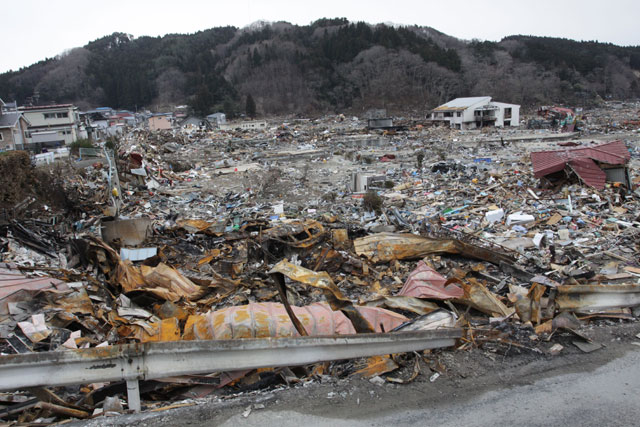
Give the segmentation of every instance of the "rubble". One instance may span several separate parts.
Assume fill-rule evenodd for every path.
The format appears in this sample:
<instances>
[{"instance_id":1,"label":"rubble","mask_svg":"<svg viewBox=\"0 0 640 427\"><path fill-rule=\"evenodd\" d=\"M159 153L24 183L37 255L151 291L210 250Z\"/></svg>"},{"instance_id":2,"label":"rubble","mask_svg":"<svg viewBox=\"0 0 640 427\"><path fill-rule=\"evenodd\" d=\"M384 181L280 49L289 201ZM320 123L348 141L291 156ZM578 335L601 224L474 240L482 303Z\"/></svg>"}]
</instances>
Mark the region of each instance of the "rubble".
<instances>
[{"instance_id":1,"label":"rubble","mask_svg":"<svg viewBox=\"0 0 640 427\"><path fill-rule=\"evenodd\" d=\"M584 327L611 319L632 323L640 313L640 225L637 126L614 126L603 110L585 111L579 121L585 140L549 129L460 131L394 119L394 131L367 129L362 121L339 117L278 122L261 129L147 131L135 128L121 138L115 154L84 167L65 164L58 174L66 202L54 204L39 191L14 193L3 198L5 213L0 226L0 352L7 357L57 353L98 358L120 351L152 351L158 343L241 342L245 339L280 339L367 336L463 330L453 347L459 351L485 351L492 346L508 345L509 350L552 355L571 351L570 342L582 351L597 350ZM186 360L183 374L140 380L141 408L172 407L166 402L191 396L223 395L246 389L267 389L277 384L308 383L330 377L362 376L377 384L434 381L447 370L430 368L422 353L405 353L299 366L189 373ZM39 418L84 418L125 411L119 399L127 396L128 384L112 380L52 389L60 396L55 400L33 390L17 392L15 403L0 402L1 420L31 422ZM588 156L597 168L621 164L628 168L628 180L559 180L547 189L537 179L559 171L582 174L569 153L599 152L615 145L621 163ZM23 161L15 166L23 176L54 172ZM536 153L559 153L552 169L537 167ZM376 197L375 204L363 202L368 193ZM552 342L565 333L572 341ZM573 141L578 148L558 148Z\"/></svg>"}]
</instances>

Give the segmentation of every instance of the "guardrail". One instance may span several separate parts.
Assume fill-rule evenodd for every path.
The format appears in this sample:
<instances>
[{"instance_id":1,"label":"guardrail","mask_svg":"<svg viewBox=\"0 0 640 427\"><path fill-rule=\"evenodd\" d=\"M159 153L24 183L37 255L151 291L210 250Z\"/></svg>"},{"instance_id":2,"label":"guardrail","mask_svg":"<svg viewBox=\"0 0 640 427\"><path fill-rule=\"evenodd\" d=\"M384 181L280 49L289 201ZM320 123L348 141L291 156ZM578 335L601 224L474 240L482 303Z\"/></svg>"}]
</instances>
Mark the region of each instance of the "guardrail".
<instances>
[{"instance_id":1,"label":"guardrail","mask_svg":"<svg viewBox=\"0 0 640 427\"><path fill-rule=\"evenodd\" d=\"M415 351L452 346L461 335L460 328L420 331L311 337L246 339L199 341L185 341L119 345L77 350L0 356L0 390L6 391L39 386L57 386L126 380L129 408L137 412L141 409L138 381L182 375L252 369L264 367L294 366L319 362Z\"/></svg>"},{"instance_id":2,"label":"guardrail","mask_svg":"<svg viewBox=\"0 0 640 427\"><path fill-rule=\"evenodd\" d=\"M88 157L103 157L106 155L105 154L102 149L98 148L88 148L80 147L79 150L79 157L83 159L87 158Z\"/></svg>"}]
</instances>

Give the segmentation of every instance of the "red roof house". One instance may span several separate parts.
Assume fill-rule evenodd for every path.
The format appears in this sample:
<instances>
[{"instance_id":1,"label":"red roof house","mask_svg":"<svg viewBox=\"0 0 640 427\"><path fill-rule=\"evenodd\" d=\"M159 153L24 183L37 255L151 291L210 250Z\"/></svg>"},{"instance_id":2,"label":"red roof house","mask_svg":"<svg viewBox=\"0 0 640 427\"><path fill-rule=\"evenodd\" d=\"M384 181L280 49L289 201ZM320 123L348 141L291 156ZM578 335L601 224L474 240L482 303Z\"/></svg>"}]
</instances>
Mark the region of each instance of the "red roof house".
<instances>
[{"instance_id":1,"label":"red roof house","mask_svg":"<svg viewBox=\"0 0 640 427\"><path fill-rule=\"evenodd\" d=\"M607 176L603 169L613 165L626 166L631 156L623 141L619 140L589 147L572 148L550 151L532 152L531 157L535 177L542 178L561 171L572 170L584 184L599 189L603 189Z\"/></svg>"}]
</instances>

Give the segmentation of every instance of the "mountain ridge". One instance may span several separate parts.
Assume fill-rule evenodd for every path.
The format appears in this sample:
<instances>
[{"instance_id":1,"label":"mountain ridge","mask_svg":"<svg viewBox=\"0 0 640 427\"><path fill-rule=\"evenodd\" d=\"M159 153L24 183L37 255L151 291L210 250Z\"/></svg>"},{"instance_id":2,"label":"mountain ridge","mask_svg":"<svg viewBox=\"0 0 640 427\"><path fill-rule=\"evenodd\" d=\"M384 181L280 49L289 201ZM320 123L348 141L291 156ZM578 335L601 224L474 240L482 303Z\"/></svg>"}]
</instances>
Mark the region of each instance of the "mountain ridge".
<instances>
[{"instance_id":1,"label":"mountain ridge","mask_svg":"<svg viewBox=\"0 0 640 427\"><path fill-rule=\"evenodd\" d=\"M530 106L548 103L572 103L587 104L600 98L629 99L640 97L640 47L557 38L516 35L505 37L499 42L457 39L430 27L406 26L350 22L344 18L324 18L300 27L286 22L259 23L245 28L217 27L190 34L169 34L157 37L134 37L117 32L19 70L0 74L0 97L23 104L30 103L72 102L84 108L106 105L116 108L136 109L144 107L159 110L186 103L199 115L223 110L230 116L242 111L246 97L251 94L261 114L305 114L342 111L360 111L381 106L392 112L424 111L457 96L490 95L499 100Z\"/></svg>"}]
</instances>

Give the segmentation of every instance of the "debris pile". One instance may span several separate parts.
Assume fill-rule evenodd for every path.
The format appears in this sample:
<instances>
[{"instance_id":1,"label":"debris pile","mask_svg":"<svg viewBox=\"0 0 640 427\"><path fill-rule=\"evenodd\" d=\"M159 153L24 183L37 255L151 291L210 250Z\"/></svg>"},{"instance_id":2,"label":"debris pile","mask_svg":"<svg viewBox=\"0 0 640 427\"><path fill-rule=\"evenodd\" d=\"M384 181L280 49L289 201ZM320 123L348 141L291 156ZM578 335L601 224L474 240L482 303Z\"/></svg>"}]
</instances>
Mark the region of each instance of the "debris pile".
<instances>
[{"instance_id":1,"label":"debris pile","mask_svg":"<svg viewBox=\"0 0 640 427\"><path fill-rule=\"evenodd\" d=\"M640 313L640 202L637 140L615 142L617 161L597 157L607 145L584 143L591 156L555 156L554 167L538 168L538 151L569 153L556 140L506 131L494 135L427 127L399 119L401 130L367 131L363 123L342 117L310 121L294 121L258 131L131 131L121 142L113 158L98 158L89 166L60 173L68 206L48 206L6 217L1 225L2 261L0 271L0 349L4 355L78 351L128 344L385 333L462 328L462 337L455 345L456 351L492 351L507 355L528 352L545 356L558 354L567 335L581 351L593 351L597 346L582 329L582 324L610 319L634 321ZM224 396L250 390L308 383L326 377L361 376L376 382L405 383L419 379L421 372L433 380L446 372L437 358L445 349L292 367L219 372L140 381L144 409L168 407L170 401L192 404L209 395ZM124 411L125 381L71 386L52 390L40 387L0 394L0 420L43 423ZM543 188L538 178L562 171L566 176ZM593 168L600 179L595 183L586 177ZM624 165L625 174L614 173L611 165ZM6 196L7 207L21 198ZM580 169L587 159L593 167ZM571 181L571 170L581 179Z\"/></svg>"}]
</instances>

